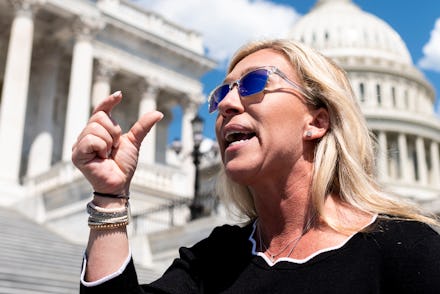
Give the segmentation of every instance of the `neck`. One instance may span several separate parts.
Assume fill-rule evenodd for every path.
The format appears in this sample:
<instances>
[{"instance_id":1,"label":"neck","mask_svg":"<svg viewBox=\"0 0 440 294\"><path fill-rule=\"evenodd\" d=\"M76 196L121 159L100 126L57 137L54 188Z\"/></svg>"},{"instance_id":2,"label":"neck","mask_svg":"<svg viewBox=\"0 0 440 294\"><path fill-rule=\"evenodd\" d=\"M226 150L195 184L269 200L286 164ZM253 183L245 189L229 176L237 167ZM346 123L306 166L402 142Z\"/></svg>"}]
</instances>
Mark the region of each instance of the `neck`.
<instances>
[{"instance_id":1,"label":"neck","mask_svg":"<svg viewBox=\"0 0 440 294\"><path fill-rule=\"evenodd\" d=\"M267 222L262 221L261 216L258 220L257 225L256 238L254 239L258 242L259 250L260 252L264 252L269 259L274 262L280 258L287 257L287 258L291 257L302 238L312 227L315 223L315 215L307 214L306 216L297 218L297 224L291 224L282 220L277 222ZM278 232L275 230L281 230Z\"/></svg>"},{"instance_id":2,"label":"neck","mask_svg":"<svg viewBox=\"0 0 440 294\"><path fill-rule=\"evenodd\" d=\"M273 176L265 181L261 181L249 187L254 199L255 206L264 235L270 238L274 235L292 234L292 230L297 231L301 231L308 219L311 211L310 202L311 169L302 169L301 173L291 173L288 177Z\"/></svg>"}]
</instances>

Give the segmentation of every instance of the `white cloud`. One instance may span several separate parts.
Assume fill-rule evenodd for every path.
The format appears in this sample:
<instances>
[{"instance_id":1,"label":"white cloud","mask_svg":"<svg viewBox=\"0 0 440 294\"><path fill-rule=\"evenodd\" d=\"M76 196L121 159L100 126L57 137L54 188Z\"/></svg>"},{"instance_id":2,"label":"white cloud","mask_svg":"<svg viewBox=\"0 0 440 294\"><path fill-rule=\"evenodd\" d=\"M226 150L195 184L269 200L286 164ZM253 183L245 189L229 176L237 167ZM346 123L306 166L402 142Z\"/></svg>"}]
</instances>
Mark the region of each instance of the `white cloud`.
<instances>
[{"instance_id":1,"label":"white cloud","mask_svg":"<svg viewBox=\"0 0 440 294\"><path fill-rule=\"evenodd\" d=\"M430 39L427 44L423 47L423 51L424 55L419 62L419 66L424 69L432 70L440 72L440 17L436 22L435 26L431 33Z\"/></svg>"},{"instance_id":2,"label":"white cloud","mask_svg":"<svg viewBox=\"0 0 440 294\"><path fill-rule=\"evenodd\" d=\"M280 5L267 0L186 0L182 1L172 0L132 0L136 3L163 16L167 19L186 28L195 30L203 35L204 43L207 50L207 55L223 64L238 48L246 42L253 39L268 37L286 37L293 25L298 19L300 15L290 6Z\"/></svg>"}]
</instances>

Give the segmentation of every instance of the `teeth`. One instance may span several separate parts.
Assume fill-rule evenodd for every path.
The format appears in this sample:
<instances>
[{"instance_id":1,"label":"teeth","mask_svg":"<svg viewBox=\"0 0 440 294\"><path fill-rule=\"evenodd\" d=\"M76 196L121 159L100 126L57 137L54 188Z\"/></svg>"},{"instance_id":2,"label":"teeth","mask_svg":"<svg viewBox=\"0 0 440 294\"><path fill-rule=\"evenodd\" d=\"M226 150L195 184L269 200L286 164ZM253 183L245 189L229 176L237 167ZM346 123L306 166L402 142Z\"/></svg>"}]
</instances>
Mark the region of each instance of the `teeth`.
<instances>
[{"instance_id":1,"label":"teeth","mask_svg":"<svg viewBox=\"0 0 440 294\"><path fill-rule=\"evenodd\" d=\"M254 132L246 131L230 131L226 133L225 138L227 145L233 145L242 143L248 141L253 137L255 136L255 133Z\"/></svg>"},{"instance_id":2,"label":"teeth","mask_svg":"<svg viewBox=\"0 0 440 294\"><path fill-rule=\"evenodd\" d=\"M242 142L249 140L247 139L243 140L240 140L232 142L229 144L230 146L241 143Z\"/></svg>"},{"instance_id":3,"label":"teeth","mask_svg":"<svg viewBox=\"0 0 440 294\"><path fill-rule=\"evenodd\" d=\"M231 132L227 132L225 136L225 140L229 143L236 141L239 136L246 135L250 134L252 132L245 132L233 131L229 131ZM244 140L237 140L240 141L246 141Z\"/></svg>"}]
</instances>

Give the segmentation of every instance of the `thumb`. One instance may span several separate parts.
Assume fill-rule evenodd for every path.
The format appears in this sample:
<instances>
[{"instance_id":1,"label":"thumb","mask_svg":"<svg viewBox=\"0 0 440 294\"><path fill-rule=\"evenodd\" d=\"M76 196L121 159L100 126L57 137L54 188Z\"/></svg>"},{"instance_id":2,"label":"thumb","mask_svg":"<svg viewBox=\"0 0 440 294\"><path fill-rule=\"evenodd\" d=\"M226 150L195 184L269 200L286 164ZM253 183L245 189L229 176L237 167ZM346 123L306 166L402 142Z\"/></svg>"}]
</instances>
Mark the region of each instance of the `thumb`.
<instances>
[{"instance_id":1,"label":"thumb","mask_svg":"<svg viewBox=\"0 0 440 294\"><path fill-rule=\"evenodd\" d=\"M164 115L158 111L154 111L143 114L135 124L130 129L127 134L130 141L134 144L139 148L143 140L155 123L156 123L162 119Z\"/></svg>"}]
</instances>

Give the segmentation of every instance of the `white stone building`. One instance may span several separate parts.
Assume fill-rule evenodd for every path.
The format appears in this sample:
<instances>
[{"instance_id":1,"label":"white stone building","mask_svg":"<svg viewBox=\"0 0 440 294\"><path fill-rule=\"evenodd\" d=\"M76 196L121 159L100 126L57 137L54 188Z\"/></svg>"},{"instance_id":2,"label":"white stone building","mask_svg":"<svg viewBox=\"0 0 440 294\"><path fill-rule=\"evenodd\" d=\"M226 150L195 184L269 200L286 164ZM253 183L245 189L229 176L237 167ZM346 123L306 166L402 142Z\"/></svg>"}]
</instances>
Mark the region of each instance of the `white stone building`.
<instances>
[{"instance_id":1,"label":"white stone building","mask_svg":"<svg viewBox=\"0 0 440 294\"><path fill-rule=\"evenodd\" d=\"M85 203L91 199L91 188L71 163L71 147L90 116L91 110L102 98L117 90L122 90L124 97L122 103L111 113L126 131L137 119L139 115L149 110L157 109L165 113L165 118L151 132L143 145L138 170L133 180L131 195L135 214L153 207L166 206L172 203L186 203L193 195L193 165L187 161L171 165L167 158L168 129L172 119L172 109L177 106L182 108L181 135L184 153L192 150L192 131L190 122L205 99L202 93L201 75L215 67L216 63L205 56L201 36L196 32L182 28L154 13L147 11L127 0L0 0L0 86L1 90L0 119L0 205L17 208L31 218L47 225L76 242L85 243L87 234ZM163 211L137 221L137 230L148 227L150 232L170 227L168 212ZM186 223L189 210L182 206L173 213L175 224Z\"/></svg>"},{"instance_id":2,"label":"white stone building","mask_svg":"<svg viewBox=\"0 0 440 294\"><path fill-rule=\"evenodd\" d=\"M332 58L346 70L369 126L378 139L379 148L377 160L379 180L390 190L400 195L417 201L436 213L440 213L440 121L435 111L435 91L422 73L414 65L407 48L398 33L382 20L375 16L362 10L350 0L319 0L309 13L302 17L293 27L290 37L301 41L319 50L326 55Z\"/></svg>"},{"instance_id":3,"label":"white stone building","mask_svg":"<svg viewBox=\"0 0 440 294\"><path fill-rule=\"evenodd\" d=\"M226 220L219 215L184 226L189 216L186 204L193 195L193 166L188 157L182 161L170 160L167 151L167 133L172 117L171 110L177 106L182 108L181 135L183 146L182 154L189 154L192 147L191 121L204 98L199 77L216 66L213 61L205 57L202 39L197 33L178 26L154 13L146 11L126 0L0 0L0 163L0 205L14 208L76 242L84 244L87 236L85 205L91 196L90 186L70 162L71 146L88 119L91 109L100 99L117 90L123 90L124 100L112 114L126 130L144 112L156 108L165 113L165 117L148 137L141 152L140 162L131 190L133 213L141 216L130 227L135 259L142 264L163 267L175 256L179 245L188 245L208 234L213 226ZM416 200L438 213L440 209L440 121L434 112L435 93L431 85L414 65L406 47L396 31L380 19L363 11L349 0L318 0L316 5L292 28L291 37L315 47L334 59L346 69L369 124L380 144L378 155L378 176L382 183L400 195Z\"/></svg>"}]
</instances>

